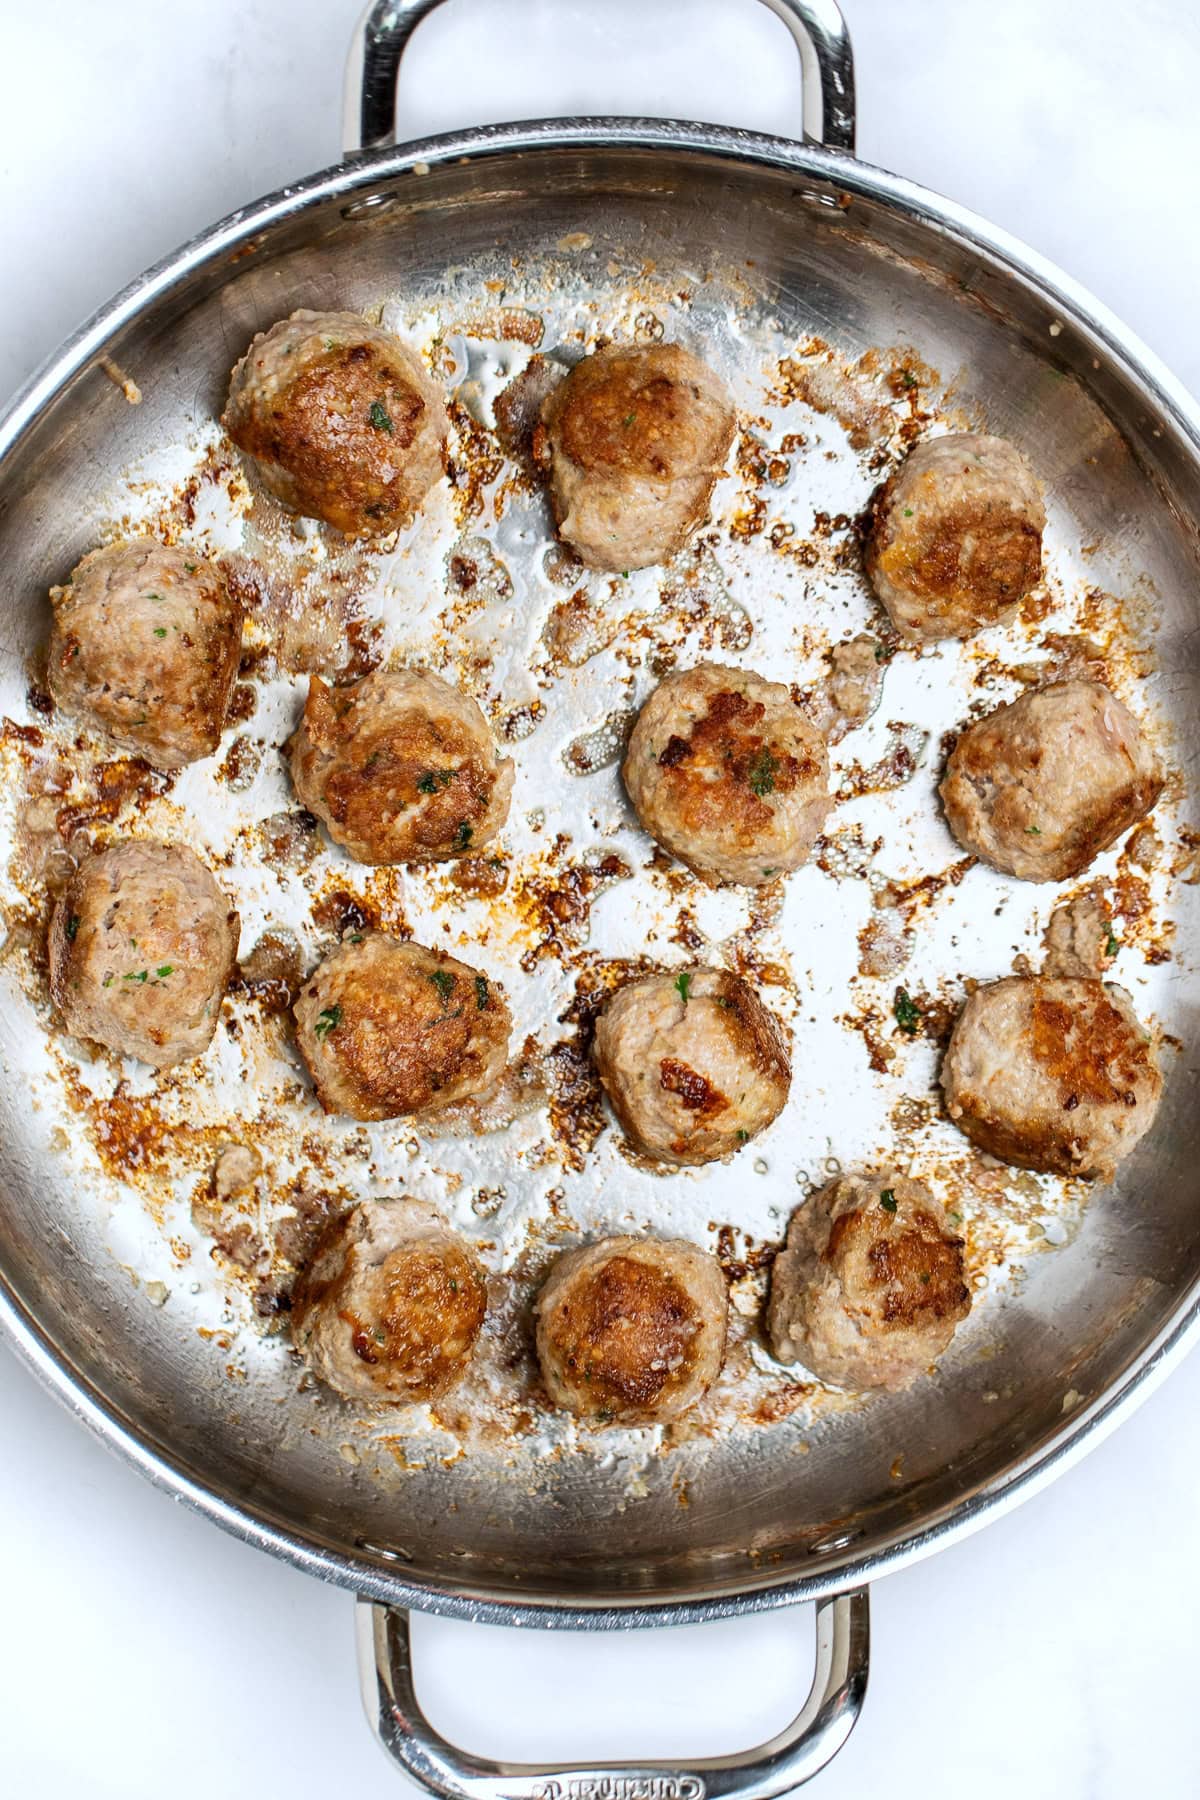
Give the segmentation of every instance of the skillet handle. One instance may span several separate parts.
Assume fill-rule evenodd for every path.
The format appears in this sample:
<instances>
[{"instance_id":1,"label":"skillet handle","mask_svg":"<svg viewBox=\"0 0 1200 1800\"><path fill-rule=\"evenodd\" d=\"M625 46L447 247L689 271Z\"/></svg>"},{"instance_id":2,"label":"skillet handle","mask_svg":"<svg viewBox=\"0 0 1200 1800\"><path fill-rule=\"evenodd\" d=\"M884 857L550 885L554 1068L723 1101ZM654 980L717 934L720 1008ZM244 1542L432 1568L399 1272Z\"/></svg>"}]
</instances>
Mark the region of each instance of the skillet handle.
<instances>
[{"instance_id":1,"label":"skillet handle","mask_svg":"<svg viewBox=\"0 0 1200 1800\"><path fill-rule=\"evenodd\" d=\"M355 31L347 69L344 138L347 158L396 143L396 95L401 58L416 27L443 0L372 0ZM804 140L853 155L855 148L855 96L852 48L845 21L836 0L761 0L787 27L798 48L801 65Z\"/></svg>"},{"instance_id":2,"label":"skillet handle","mask_svg":"<svg viewBox=\"0 0 1200 1800\"><path fill-rule=\"evenodd\" d=\"M774 1738L744 1753L683 1763L533 1764L492 1761L458 1749L436 1731L419 1705L414 1684L408 1611L360 1598L357 1611L360 1670L368 1715L381 1744L414 1783L440 1800L771 1800L800 1786L819 1772L842 1749L857 1719L866 1690L869 1658L868 1591L865 1587L816 1602L817 1657L812 1689L795 1720Z\"/></svg>"}]
</instances>

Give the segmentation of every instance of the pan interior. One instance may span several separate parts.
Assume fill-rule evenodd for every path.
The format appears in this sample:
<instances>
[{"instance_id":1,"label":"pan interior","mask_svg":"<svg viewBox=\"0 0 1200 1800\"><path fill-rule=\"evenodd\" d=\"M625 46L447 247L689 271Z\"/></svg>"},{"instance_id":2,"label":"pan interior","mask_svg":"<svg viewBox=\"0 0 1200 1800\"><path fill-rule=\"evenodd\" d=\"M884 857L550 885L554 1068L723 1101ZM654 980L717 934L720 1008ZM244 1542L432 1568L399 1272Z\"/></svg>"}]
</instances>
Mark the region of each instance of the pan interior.
<instances>
[{"instance_id":1,"label":"pan interior","mask_svg":"<svg viewBox=\"0 0 1200 1800\"><path fill-rule=\"evenodd\" d=\"M973 1219L978 1306L937 1379L861 1406L790 1393L790 1378L747 1349L747 1408L776 1395L774 1423L715 1412L709 1429L675 1443L585 1440L552 1428L459 1450L441 1436L356 1420L303 1383L281 1340L260 1337L246 1296L219 1279L185 1198L211 1164L212 1137L184 1164L164 1213L114 1201L112 1181L50 1097L62 1086L17 938L4 967L0 1276L56 1363L150 1453L276 1545L357 1586L526 1604L698 1602L790 1581L824 1581L1001 1491L1141 1360L1179 1317L1200 1272L1194 1160L1196 898L1183 805L1164 824L1160 886L1177 860L1170 938L1132 935L1117 975L1168 1034L1166 1094L1156 1127L1112 1185L1086 1200L1033 1184L996 1190L997 1229ZM884 395L896 421L911 414L898 373L916 367L939 416L1009 435L1026 449L1050 491L1052 569L1068 611L1086 590L1131 623L1120 673L1140 681L1168 760L1187 774L1198 738L1197 466L1193 450L1097 339L994 257L867 195L850 198L814 169L750 166L696 150L572 147L441 162L385 183L386 204L363 208L336 192L199 261L116 333L22 437L4 463L0 536L9 600L0 652L0 709L27 722L30 669L46 632L46 592L120 515L151 517L175 444L203 459L228 370L253 333L294 308L378 308L415 342L473 310L545 312L565 357L599 329L637 332L640 310L721 363L754 413L785 346ZM1012 645L991 691L979 679L984 650L889 668L874 754L887 750L892 721L916 720L925 736L912 782L834 813L827 866L796 877L779 928L796 982L780 1002L795 1035L801 1094L754 1159L657 1185L601 1139L590 1189L567 1194L574 1228L738 1226L729 1260L783 1233L788 1208L830 1168L881 1154L897 1099L930 1093L937 1045L906 1046L878 1081L846 1016L863 1001L849 986L871 891L837 857L877 827L879 871L900 880L957 859L951 840L909 796L933 785L939 741L981 694L1010 698ZM882 466L835 394L831 412L779 398L758 429L806 436L768 513L824 514L834 548L813 567L778 557L753 519L709 546L736 607L710 606L703 648L779 676L770 610L794 605L813 622L816 649L873 623L852 558L835 556ZM480 537L506 564L513 591L464 610L512 714L557 591L544 575L535 502L517 498L504 522L446 514L399 549L390 575L396 649L418 653L429 580L443 584L450 544ZM571 857L598 846L645 865L608 762L583 779L565 773L564 752L654 679L648 660L625 685L602 659L572 671L562 712L513 746L532 775L513 831L532 856L560 806L576 809ZM508 1132L425 1147L394 1129L367 1146L378 1192L450 1169L449 1203L506 1267L520 1266L527 1195L518 1152L538 1127L522 1119ZM962 914L921 917L912 967L932 996L1011 971L1014 952L1035 953L1052 897L1030 897L976 868ZM523 363L530 346L498 325L448 335L446 356L469 409ZM619 882L592 906L587 955L633 956L646 947L647 924ZM572 985L552 958L529 965L531 1020L567 1006ZM908 1145L928 1148L937 1179L956 1180L947 1127L926 1119ZM260 817L288 801L268 770L248 802ZM194 839L216 857L227 811L211 814ZM216 531L222 499L209 494L192 524ZM168 825L193 788L183 785L146 828ZM744 920L710 918L713 941L732 942ZM654 574L637 589L649 614L661 603ZM295 702L280 690L276 737L284 736ZM735 521L746 492L730 486L720 502ZM653 954L684 961L665 931ZM870 756L847 739L842 769Z\"/></svg>"}]
</instances>

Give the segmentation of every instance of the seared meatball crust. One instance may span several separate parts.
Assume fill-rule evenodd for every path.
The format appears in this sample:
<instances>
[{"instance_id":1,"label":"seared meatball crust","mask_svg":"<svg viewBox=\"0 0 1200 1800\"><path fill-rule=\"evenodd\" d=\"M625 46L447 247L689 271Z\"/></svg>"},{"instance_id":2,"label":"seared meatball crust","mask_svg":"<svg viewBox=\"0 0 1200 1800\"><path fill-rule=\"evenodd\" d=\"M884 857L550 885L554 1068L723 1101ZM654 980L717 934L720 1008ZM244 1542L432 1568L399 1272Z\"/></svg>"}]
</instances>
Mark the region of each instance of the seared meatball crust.
<instances>
[{"instance_id":1,"label":"seared meatball crust","mask_svg":"<svg viewBox=\"0 0 1200 1800\"><path fill-rule=\"evenodd\" d=\"M964 1279L963 1238L951 1227L944 1210L923 1183L889 1171L841 1177L816 1194L793 1214L785 1246L774 1262L766 1326L773 1354L784 1363L800 1362L822 1381L846 1389L901 1390L927 1371L948 1346L957 1326L968 1315L971 1295Z\"/></svg>"},{"instance_id":2,"label":"seared meatball crust","mask_svg":"<svg viewBox=\"0 0 1200 1800\"><path fill-rule=\"evenodd\" d=\"M51 995L69 1033L162 1069L195 1059L209 1046L237 953L240 920L211 874L189 848L135 839L89 855L75 872L53 909L48 944Z\"/></svg>"},{"instance_id":3,"label":"seared meatball crust","mask_svg":"<svg viewBox=\"0 0 1200 1800\"><path fill-rule=\"evenodd\" d=\"M1044 1172L1107 1179L1151 1126L1161 1094L1162 1078L1150 1038L1138 1022L1126 993L1096 979L1012 977L976 989L958 1016L940 1073L949 1116L974 1144L1003 1162Z\"/></svg>"},{"instance_id":4,"label":"seared meatball crust","mask_svg":"<svg viewBox=\"0 0 1200 1800\"><path fill-rule=\"evenodd\" d=\"M704 664L666 677L643 706L632 731L621 774L640 823L657 842L710 884L761 885L804 864L820 831L829 807L829 762L825 741L793 701L789 688L748 671L719 664Z\"/></svg>"},{"instance_id":5,"label":"seared meatball crust","mask_svg":"<svg viewBox=\"0 0 1200 1800\"><path fill-rule=\"evenodd\" d=\"M313 676L302 721L289 746L294 785L304 806L324 822L332 839L358 861L370 864L410 864L474 854L495 836L507 818L514 776L512 760L498 758L486 719L474 701L435 675L415 670L376 671L357 682L334 688Z\"/></svg>"},{"instance_id":6,"label":"seared meatball crust","mask_svg":"<svg viewBox=\"0 0 1200 1800\"><path fill-rule=\"evenodd\" d=\"M913 641L964 638L1007 619L1040 577L1045 512L1039 483L1023 454L1003 438L961 432L918 443L877 495L866 557L866 570L877 595L901 635Z\"/></svg>"},{"instance_id":7,"label":"seared meatball crust","mask_svg":"<svg viewBox=\"0 0 1200 1800\"><path fill-rule=\"evenodd\" d=\"M431 1114L493 1087L504 1070L512 1020L501 987L480 971L441 952L371 932L356 942L345 940L325 958L308 981L294 1007L297 1041L324 1110L368 1121Z\"/></svg>"},{"instance_id":8,"label":"seared meatball crust","mask_svg":"<svg viewBox=\"0 0 1200 1800\"><path fill-rule=\"evenodd\" d=\"M357 1401L395 1403L430 1401L444 1394L463 1378L487 1311L484 1273L472 1248L448 1227L441 1213L423 1201L401 1198L360 1202L328 1226L292 1295L292 1339L316 1375L339 1394Z\"/></svg>"},{"instance_id":9,"label":"seared meatball crust","mask_svg":"<svg viewBox=\"0 0 1200 1800\"><path fill-rule=\"evenodd\" d=\"M648 1425L677 1418L699 1400L719 1374L724 1356L728 1303L724 1277L715 1259L687 1241L615 1236L584 1246L559 1257L536 1302L536 1348L550 1400L596 1425Z\"/></svg>"},{"instance_id":10,"label":"seared meatball crust","mask_svg":"<svg viewBox=\"0 0 1200 1800\"><path fill-rule=\"evenodd\" d=\"M135 538L95 549L80 561L65 586L51 589L53 616L47 663L48 685L58 707L159 769L176 769L214 753L221 739L240 660L243 607L229 592L222 570L193 551Z\"/></svg>"},{"instance_id":11,"label":"seared meatball crust","mask_svg":"<svg viewBox=\"0 0 1200 1800\"><path fill-rule=\"evenodd\" d=\"M234 369L222 423L237 447L255 462L264 485L290 510L321 519L348 536L383 535L409 522L443 472L448 422L443 398L421 363L397 338L354 313L299 310L258 335Z\"/></svg>"},{"instance_id":12,"label":"seared meatball crust","mask_svg":"<svg viewBox=\"0 0 1200 1800\"><path fill-rule=\"evenodd\" d=\"M940 791L949 825L963 847L1002 871L1029 881L1061 881L1080 876L1097 856L1154 808L1165 784L1161 767L1132 716L1106 687L1090 680L1069 680L1029 692L969 727L959 738L949 758Z\"/></svg>"},{"instance_id":13,"label":"seared meatball crust","mask_svg":"<svg viewBox=\"0 0 1200 1800\"><path fill-rule=\"evenodd\" d=\"M560 534L587 566L602 570L626 571L666 561L682 547L707 514L712 489L728 458L737 418L725 383L700 360L674 343L653 346L602 349L580 361L543 403L541 424L534 434L534 456L549 478L552 502Z\"/></svg>"},{"instance_id":14,"label":"seared meatball crust","mask_svg":"<svg viewBox=\"0 0 1200 1800\"><path fill-rule=\"evenodd\" d=\"M789 1048L784 1029L743 978L719 969L696 967L674 974L651 975L623 986L609 1003L595 1027L594 1056L601 1081L628 1140L641 1153L669 1164L698 1165L730 1157L773 1122L787 1101L791 1076Z\"/></svg>"}]
</instances>

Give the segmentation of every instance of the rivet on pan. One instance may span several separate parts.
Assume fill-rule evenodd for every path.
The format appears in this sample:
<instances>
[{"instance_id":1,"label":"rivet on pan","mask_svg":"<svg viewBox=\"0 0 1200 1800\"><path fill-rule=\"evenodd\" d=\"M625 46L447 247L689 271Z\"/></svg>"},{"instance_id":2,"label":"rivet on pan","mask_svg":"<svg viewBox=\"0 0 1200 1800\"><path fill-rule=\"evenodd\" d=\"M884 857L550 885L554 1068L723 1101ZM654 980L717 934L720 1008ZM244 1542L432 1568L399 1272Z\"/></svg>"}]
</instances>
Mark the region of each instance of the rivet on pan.
<instances>
[{"instance_id":1,"label":"rivet on pan","mask_svg":"<svg viewBox=\"0 0 1200 1800\"><path fill-rule=\"evenodd\" d=\"M815 1542L809 1546L809 1554L818 1555L846 1548L865 1534L860 1526L849 1530L831 1535Z\"/></svg>"},{"instance_id":2,"label":"rivet on pan","mask_svg":"<svg viewBox=\"0 0 1200 1800\"><path fill-rule=\"evenodd\" d=\"M356 1546L361 1549L386 1561L402 1561L410 1563L414 1560L413 1553L403 1546L387 1547L378 1545L362 1536L355 1538Z\"/></svg>"},{"instance_id":3,"label":"rivet on pan","mask_svg":"<svg viewBox=\"0 0 1200 1800\"><path fill-rule=\"evenodd\" d=\"M385 191L379 191L363 196L341 208L343 219L351 220L373 214L380 214L393 208L396 203L396 194Z\"/></svg>"}]
</instances>

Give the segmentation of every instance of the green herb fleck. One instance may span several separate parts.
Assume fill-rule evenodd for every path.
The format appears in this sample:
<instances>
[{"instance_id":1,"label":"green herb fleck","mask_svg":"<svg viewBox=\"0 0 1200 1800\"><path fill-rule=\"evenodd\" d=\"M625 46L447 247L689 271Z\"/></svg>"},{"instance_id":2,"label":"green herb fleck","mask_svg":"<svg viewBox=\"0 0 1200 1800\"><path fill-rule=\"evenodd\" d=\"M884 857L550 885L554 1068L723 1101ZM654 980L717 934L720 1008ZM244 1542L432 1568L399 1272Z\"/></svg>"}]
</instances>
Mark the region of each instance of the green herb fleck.
<instances>
[{"instance_id":1,"label":"green herb fleck","mask_svg":"<svg viewBox=\"0 0 1200 1800\"><path fill-rule=\"evenodd\" d=\"M715 997L715 1002L717 1006L724 1010L731 1011L735 1010L733 1001L726 996L720 995Z\"/></svg>"},{"instance_id":2,"label":"green herb fleck","mask_svg":"<svg viewBox=\"0 0 1200 1800\"><path fill-rule=\"evenodd\" d=\"M156 978L165 980L174 972L174 965L160 965L156 970Z\"/></svg>"},{"instance_id":3,"label":"green herb fleck","mask_svg":"<svg viewBox=\"0 0 1200 1800\"><path fill-rule=\"evenodd\" d=\"M198 564L185 562L184 567L186 573L190 575L196 573Z\"/></svg>"},{"instance_id":4,"label":"green herb fleck","mask_svg":"<svg viewBox=\"0 0 1200 1800\"><path fill-rule=\"evenodd\" d=\"M142 971L126 973L122 980L143 984L148 980L148 970L140 970Z\"/></svg>"},{"instance_id":5,"label":"green herb fleck","mask_svg":"<svg viewBox=\"0 0 1200 1800\"><path fill-rule=\"evenodd\" d=\"M895 653L895 646L879 643L874 647L874 656L876 661L882 663L890 661Z\"/></svg>"},{"instance_id":6,"label":"green herb fleck","mask_svg":"<svg viewBox=\"0 0 1200 1800\"><path fill-rule=\"evenodd\" d=\"M685 971L676 978L674 985L680 996L682 1003L685 1007L688 1003L690 986L693 978L690 973Z\"/></svg>"},{"instance_id":7,"label":"green herb fleck","mask_svg":"<svg viewBox=\"0 0 1200 1800\"><path fill-rule=\"evenodd\" d=\"M360 932L349 933L348 941L351 943L360 943L364 941L364 934Z\"/></svg>"},{"instance_id":8,"label":"green herb fleck","mask_svg":"<svg viewBox=\"0 0 1200 1800\"><path fill-rule=\"evenodd\" d=\"M74 941L77 934L80 922L79 916L72 914L68 920L65 929L65 933L68 941Z\"/></svg>"},{"instance_id":9,"label":"green herb fleck","mask_svg":"<svg viewBox=\"0 0 1200 1800\"><path fill-rule=\"evenodd\" d=\"M630 412L622 419L622 428L629 429L636 421L636 412Z\"/></svg>"},{"instance_id":10,"label":"green herb fleck","mask_svg":"<svg viewBox=\"0 0 1200 1800\"><path fill-rule=\"evenodd\" d=\"M883 1210L893 1214L897 1211L897 1200L894 1192L891 1188L882 1190L880 1197L880 1204Z\"/></svg>"},{"instance_id":11,"label":"green herb fleck","mask_svg":"<svg viewBox=\"0 0 1200 1800\"><path fill-rule=\"evenodd\" d=\"M164 597L156 592L146 593L145 597L153 603L160 604L164 602Z\"/></svg>"},{"instance_id":12,"label":"green herb fleck","mask_svg":"<svg viewBox=\"0 0 1200 1800\"><path fill-rule=\"evenodd\" d=\"M481 1012L487 1008L489 1000L489 984L487 978L481 975L476 975L474 981L477 1009Z\"/></svg>"},{"instance_id":13,"label":"green herb fleck","mask_svg":"<svg viewBox=\"0 0 1200 1800\"><path fill-rule=\"evenodd\" d=\"M773 792L775 788L775 776L779 763L770 750L764 746L758 753L750 767L747 778L748 784L755 796L762 797Z\"/></svg>"},{"instance_id":14,"label":"green herb fleck","mask_svg":"<svg viewBox=\"0 0 1200 1800\"><path fill-rule=\"evenodd\" d=\"M368 419L373 428L392 434L394 428L392 419L383 405L380 401L372 402L368 411Z\"/></svg>"},{"instance_id":15,"label":"green herb fleck","mask_svg":"<svg viewBox=\"0 0 1200 1800\"><path fill-rule=\"evenodd\" d=\"M764 879L772 877L777 873L777 869L773 866L762 869L762 875Z\"/></svg>"},{"instance_id":16,"label":"green herb fleck","mask_svg":"<svg viewBox=\"0 0 1200 1800\"><path fill-rule=\"evenodd\" d=\"M595 1415L597 1423L607 1424L612 1422L615 1416L611 1410L600 1410Z\"/></svg>"},{"instance_id":17,"label":"green herb fleck","mask_svg":"<svg viewBox=\"0 0 1200 1800\"><path fill-rule=\"evenodd\" d=\"M167 635L167 628L163 627L157 627L153 629L155 637L159 639L164 639Z\"/></svg>"},{"instance_id":18,"label":"green herb fleck","mask_svg":"<svg viewBox=\"0 0 1200 1800\"><path fill-rule=\"evenodd\" d=\"M628 579L629 575L629 571L626 570L621 572L622 579Z\"/></svg>"},{"instance_id":19,"label":"green herb fleck","mask_svg":"<svg viewBox=\"0 0 1200 1800\"><path fill-rule=\"evenodd\" d=\"M735 1134L739 1143L744 1143L748 1141L750 1135L747 1129L742 1128L738 1128Z\"/></svg>"},{"instance_id":20,"label":"green herb fleck","mask_svg":"<svg viewBox=\"0 0 1200 1800\"><path fill-rule=\"evenodd\" d=\"M449 786L451 782L457 779L458 773L457 769L426 770L418 778L416 784L418 792L431 795Z\"/></svg>"},{"instance_id":21,"label":"green herb fleck","mask_svg":"<svg viewBox=\"0 0 1200 1800\"><path fill-rule=\"evenodd\" d=\"M430 974L429 979L437 990L441 1001L444 1006L448 1002L456 983L456 978L453 973L445 970L439 969Z\"/></svg>"},{"instance_id":22,"label":"green herb fleck","mask_svg":"<svg viewBox=\"0 0 1200 1800\"><path fill-rule=\"evenodd\" d=\"M457 1279L450 1278L448 1284L451 1292L457 1294L459 1290Z\"/></svg>"},{"instance_id":23,"label":"green herb fleck","mask_svg":"<svg viewBox=\"0 0 1200 1800\"><path fill-rule=\"evenodd\" d=\"M1114 957L1118 954L1119 948L1119 941L1114 934L1110 925L1107 935L1104 947L1106 955L1110 957Z\"/></svg>"},{"instance_id":24,"label":"green herb fleck","mask_svg":"<svg viewBox=\"0 0 1200 1800\"><path fill-rule=\"evenodd\" d=\"M342 1010L339 1004L322 1010L315 1023L314 1029L318 1040L323 1042L331 1032L340 1025L342 1018Z\"/></svg>"},{"instance_id":25,"label":"green herb fleck","mask_svg":"<svg viewBox=\"0 0 1200 1800\"><path fill-rule=\"evenodd\" d=\"M956 1227L962 1225L962 1215L957 1211L949 1208L946 1215L949 1223Z\"/></svg>"},{"instance_id":26,"label":"green herb fleck","mask_svg":"<svg viewBox=\"0 0 1200 1800\"><path fill-rule=\"evenodd\" d=\"M385 1329L381 1326L375 1326L372 1331L372 1336L375 1343L381 1346L386 1344L387 1340L387 1334Z\"/></svg>"},{"instance_id":27,"label":"green herb fleck","mask_svg":"<svg viewBox=\"0 0 1200 1800\"><path fill-rule=\"evenodd\" d=\"M913 508L905 508L903 511L903 517L913 517Z\"/></svg>"},{"instance_id":28,"label":"green herb fleck","mask_svg":"<svg viewBox=\"0 0 1200 1800\"><path fill-rule=\"evenodd\" d=\"M922 1015L905 988L899 988L896 993L894 1004L894 1016L900 1029L910 1035L914 1035L919 1027Z\"/></svg>"},{"instance_id":29,"label":"green herb fleck","mask_svg":"<svg viewBox=\"0 0 1200 1800\"><path fill-rule=\"evenodd\" d=\"M1026 828L1026 833L1030 835L1041 835L1041 829L1035 825L1032 825Z\"/></svg>"},{"instance_id":30,"label":"green herb fleck","mask_svg":"<svg viewBox=\"0 0 1200 1800\"><path fill-rule=\"evenodd\" d=\"M457 850L465 850L471 842L473 835L473 827L464 820L458 825L453 846Z\"/></svg>"},{"instance_id":31,"label":"green herb fleck","mask_svg":"<svg viewBox=\"0 0 1200 1800\"><path fill-rule=\"evenodd\" d=\"M107 975L102 983L102 988L108 988L112 985L114 978L112 974Z\"/></svg>"},{"instance_id":32,"label":"green herb fleck","mask_svg":"<svg viewBox=\"0 0 1200 1800\"><path fill-rule=\"evenodd\" d=\"M923 1285L928 1285L931 1279L930 1271L921 1271L919 1276L920 1280Z\"/></svg>"},{"instance_id":33,"label":"green herb fleck","mask_svg":"<svg viewBox=\"0 0 1200 1800\"><path fill-rule=\"evenodd\" d=\"M904 389L912 389L918 386L918 381L916 376L906 369L902 371L900 376L901 384Z\"/></svg>"}]
</instances>

